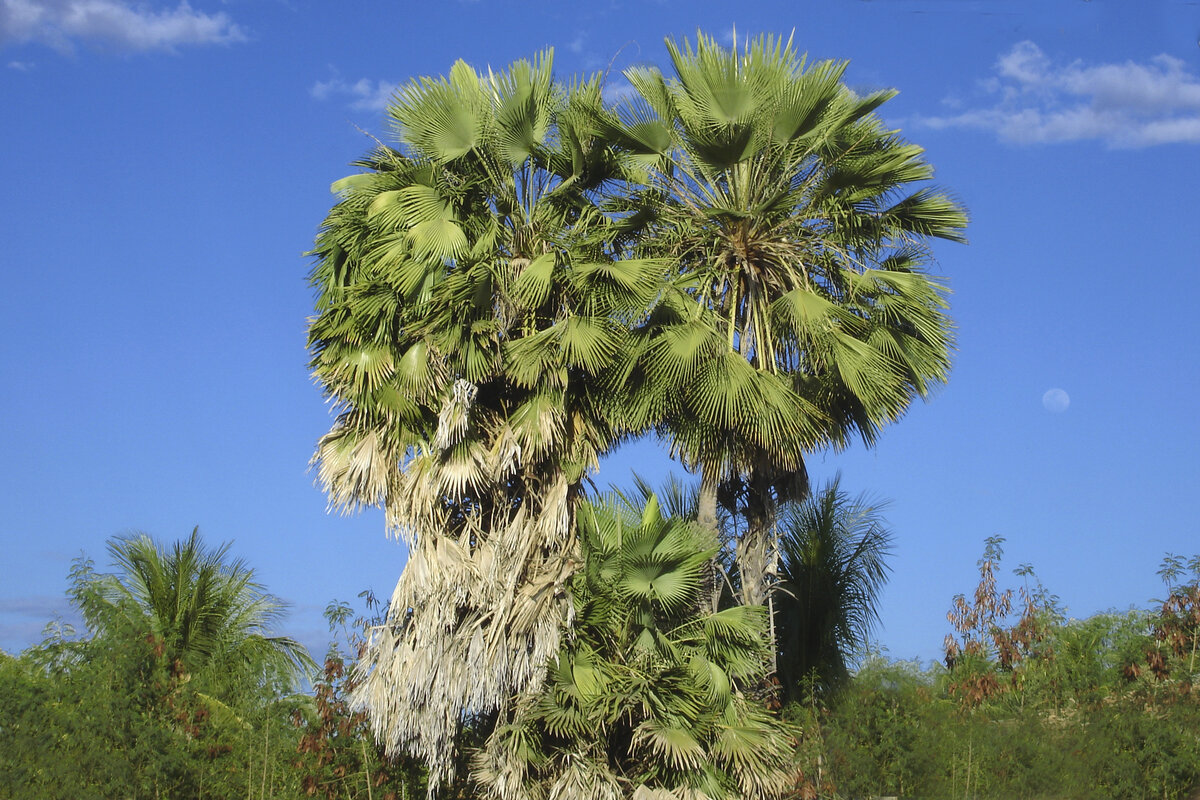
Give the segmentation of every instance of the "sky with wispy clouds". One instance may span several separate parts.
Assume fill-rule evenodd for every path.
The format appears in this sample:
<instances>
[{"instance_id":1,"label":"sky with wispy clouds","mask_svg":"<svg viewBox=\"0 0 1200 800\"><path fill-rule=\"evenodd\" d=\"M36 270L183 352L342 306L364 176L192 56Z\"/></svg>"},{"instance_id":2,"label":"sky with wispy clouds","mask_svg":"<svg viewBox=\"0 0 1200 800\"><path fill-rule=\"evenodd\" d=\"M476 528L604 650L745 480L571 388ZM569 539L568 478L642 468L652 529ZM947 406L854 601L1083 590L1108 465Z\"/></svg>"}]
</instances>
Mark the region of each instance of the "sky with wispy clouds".
<instances>
[{"instance_id":1,"label":"sky with wispy clouds","mask_svg":"<svg viewBox=\"0 0 1200 800\"><path fill-rule=\"evenodd\" d=\"M1200 144L1200 77L1186 60L1161 52L1140 62L1088 63L1078 60L1054 62L1035 42L1023 39L996 60L992 76L980 82L968 101L955 101L956 110L949 115L921 117L917 125L935 128L971 128L991 132L1004 141L1022 144L1098 141L1110 147L1137 148L1168 144Z\"/></svg>"},{"instance_id":2,"label":"sky with wispy clouds","mask_svg":"<svg viewBox=\"0 0 1200 800\"><path fill-rule=\"evenodd\" d=\"M391 130L385 109L396 88L421 75L443 74L460 58L483 69L553 48L558 75L601 72L612 101L629 92L623 69L667 62L664 36L790 34L811 59L848 59L847 83L860 92L893 86L901 93L880 111L886 121L926 149L938 177L972 212L971 245L939 245L937 269L952 289L959 345L951 383L886 433L874 450L816 453L807 460L815 484L841 473L844 487L892 500L887 512L897 539L876 643L894 657L936 658L953 594L970 591L985 536L1005 536L1008 566L1029 563L1076 616L1147 603L1164 592L1155 574L1163 554L1200 552L1200 529L1188 502L1200 489L1200 426L1195 411L1200 328L1189 285L1200 264L1200 6L1189 0L796 0L735 4L698 1L331 3L310 0L0 0L0 209L4 234L0 409L9 426L0 467L0 649L16 651L36 641L45 623L73 616L63 598L72 559L83 553L106 567L105 539L134 529L177 539L198 525L212 543L230 540L272 590L294 604L288 630L318 651L324 647L323 607L369 587L386 596L404 563L404 548L385 538L380 515L330 516L306 466L315 441L331 419L307 373L303 331L312 306L304 254L332 200L327 187ZM627 482L634 467L654 480L670 467L658 445L642 441L605 462L597 483Z\"/></svg>"},{"instance_id":3,"label":"sky with wispy clouds","mask_svg":"<svg viewBox=\"0 0 1200 800\"><path fill-rule=\"evenodd\" d=\"M117 51L173 50L184 47L246 42L246 32L223 11L208 13L194 9L185 1L176 6L154 7L146 4L125 2L121 0L1 0L0 5L0 39L6 42L20 43L35 42L63 52L72 52L77 45L105 45Z\"/></svg>"}]
</instances>

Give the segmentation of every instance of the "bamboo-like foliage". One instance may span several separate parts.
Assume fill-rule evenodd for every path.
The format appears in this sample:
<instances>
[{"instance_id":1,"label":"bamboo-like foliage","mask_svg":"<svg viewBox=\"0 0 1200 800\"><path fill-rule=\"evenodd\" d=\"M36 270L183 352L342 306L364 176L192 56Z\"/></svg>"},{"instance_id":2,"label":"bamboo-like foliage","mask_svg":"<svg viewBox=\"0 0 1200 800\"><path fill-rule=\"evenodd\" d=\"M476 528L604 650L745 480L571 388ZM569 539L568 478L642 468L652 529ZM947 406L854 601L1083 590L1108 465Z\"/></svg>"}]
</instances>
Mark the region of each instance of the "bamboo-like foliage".
<instances>
[{"instance_id":1,"label":"bamboo-like foliage","mask_svg":"<svg viewBox=\"0 0 1200 800\"><path fill-rule=\"evenodd\" d=\"M932 238L961 241L967 216L953 199L926 184L934 172L918 148L887 128L875 113L894 91L858 96L842 83L846 63L806 63L790 42L764 36L728 50L702 34L695 47L668 42L674 74L669 77L654 68L634 68L625 74L637 93L606 116L605 132L641 170L638 188L621 203L628 219L643 227L641 253L672 260L675 278L648 320L628 396L637 420L661 426L685 461L706 474L700 515L712 524L714 499L721 484L728 504L748 517L738 554L745 602L763 603L772 559L766 536L777 504L805 495L804 452L847 445L856 434L868 443L948 375L953 337L943 286L926 272Z\"/></svg>"},{"instance_id":2,"label":"bamboo-like foliage","mask_svg":"<svg viewBox=\"0 0 1200 800\"><path fill-rule=\"evenodd\" d=\"M782 507L779 522L781 546L780 583L775 586L773 608L777 638L778 675L786 695L800 700L803 684L821 692L838 687L849 677L850 656L865 644L871 628L878 620L878 604L888 570L885 560L890 551L891 535L881 514L885 505L862 495L852 498L841 489L840 475L801 502Z\"/></svg>"},{"instance_id":3,"label":"bamboo-like foliage","mask_svg":"<svg viewBox=\"0 0 1200 800\"><path fill-rule=\"evenodd\" d=\"M769 650L763 608L738 606L714 612L698 611L709 559L719 546L712 531L689 520L663 516L656 495L644 493L639 499L613 496L581 508L577 521L585 565L570 583L576 614L573 637L563 645L551 667L548 684L541 694L524 698L509 723L498 727L475 761L475 776L488 796L502 800L617 800L630 797L693 800L777 797L789 780L790 733L757 703L742 696L741 688L763 677Z\"/></svg>"},{"instance_id":4,"label":"bamboo-like foliage","mask_svg":"<svg viewBox=\"0 0 1200 800\"><path fill-rule=\"evenodd\" d=\"M459 61L446 78L415 81L398 92L390 108L400 147L381 146L360 164L366 171L333 184L340 199L327 218L313 254L318 316L310 324L311 367L339 411L336 425L319 443L314 462L333 505L346 509L379 504L411 552L392 599L387 624L373 631L356 699L366 705L376 734L391 751L406 750L429 764L431 792L452 770L455 734L465 716L500 711L517 692L537 690L569 614L565 584L575 565L574 516L584 475L624 431L614 390L628 347L629 323L653 302L660 266L646 259L616 259L622 236L597 206L600 187L616 175L616 162L592 129L601 100L596 80L565 88L551 80L551 57L481 74Z\"/></svg>"}]
</instances>

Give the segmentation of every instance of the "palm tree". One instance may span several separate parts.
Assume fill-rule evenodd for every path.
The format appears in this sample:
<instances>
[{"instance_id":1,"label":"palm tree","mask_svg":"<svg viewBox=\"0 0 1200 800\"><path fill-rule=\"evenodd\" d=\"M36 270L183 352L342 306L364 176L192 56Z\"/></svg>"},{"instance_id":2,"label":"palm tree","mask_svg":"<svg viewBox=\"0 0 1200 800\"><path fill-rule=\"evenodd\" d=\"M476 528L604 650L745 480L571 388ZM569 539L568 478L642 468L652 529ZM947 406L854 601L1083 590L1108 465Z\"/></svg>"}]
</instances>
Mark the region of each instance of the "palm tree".
<instances>
[{"instance_id":1,"label":"palm tree","mask_svg":"<svg viewBox=\"0 0 1200 800\"><path fill-rule=\"evenodd\" d=\"M627 431L616 391L628 351L629 326L652 302L661 268L650 260L614 257L628 250L621 232L599 206L602 186L618 175L618 164L593 127L601 102L598 80L563 88L552 80L550 54L484 74L459 61L446 78L417 80L400 90L389 108L399 146L382 145L357 165L366 171L333 184L339 198L317 238L312 275L318 314L309 327L313 371L338 411L337 422L316 448L317 473L333 504L349 510L372 504L384 507L390 528L409 543L409 559L394 592L387 623L373 631L357 699L367 707L376 734L392 753L404 749L429 764L431 788L452 773L455 737L465 716L495 714L522 690L536 690L559 643L568 612L565 583L577 563L574 519L585 475Z\"/></svg>"},{"instance_id":2,"label":"palm tree","mask_svg":"<svg viewBox=\"0 0 1200 800\"><path fill-rule=\"evenodd\" d=\"M313 250L317 314L310 326L311 368L339 414L314 455L319 479L336 507L380 506L411 551L384 624L370 638L359 696L388 750L405 750L429 763L431 791L453 768L455 735L466 717L510 717L512 698L538 690L570 614L566 585L579 564L576 522L586 473L622 438L659 426L688 465L702 471L702 519L715 526L717 497L745 520L736 545L744 603L762 604L772 571L769 532L777 505L806 491L803 452L860 435L867 439L946 374L950 336L941 289L921 272L928 237L956 238L965 218L954 202L931 190L901 191L930 175L917 150L888 133L870 113L886 96L858 98L842 87L836 64L803 71L790 48L763 39L740 56L703 39L697 52L673 49L675 80L648 69L629 73L643 99L614 112L604 109L599 79L564 87L552 81L550 55L485 74L459 62L446 78L416 80L398 92L390 108L398 146L381 145L357 165L365 171L333 184L338 197Z\"/></svg>"},{"instance_id":3,"label":"palm tree","mask_svg":"<svg viewBox=\"0 0 1200 800\"><path fill-rule=\"evenodd\" d=\"M890 552L892 536L880 514L886 505L861 495L852 499L840 488L840 475L803 502L785 505L779 519L781 554L780 580L771 596L777 641L777 674L786 695L799 700L806 686L821 692L839 686L848 676L850 655L866 642L867 635L876 621L879 596L888 572L885 559Z\"/></svg>"},{"instance_id":4,"label":"palm tree","mask_svg":"<svg viewBox=\"0 0 1200 800\"><path fill-rule=\"evenodd\" d=\"M674 73L670 79L654 68L635 68L625 74L638 95L607 114L604 131L641 170L639 185L618 207L641 226L640 254L672 261L674 276L645 323L626 404L640 424L658 425L686 464L702 474L700 518L715 527L718 500L742 518L736 549L743 603L762 604L767 599L776 552L771 532L778 507L807 493L804 453L848 444L855 435L870 445L883 428L947 377L953 337L943 287L925 272L932 238L960 241L967 217L957 202L926 184L933 172L918 148L887 129L874 112L894 91L859 96L841 83L846 63L824 62L807 65L788 42L766 36L727 50L701 34L695 47L668 42Z\"/></svg>"},{"instance_id":5,"label":"palm tree","mask_svg":"<svg viewBox=\"0 0 1200 800\"><path fill-rule=\"evenodd\" d=\"M317 668L306 649L291 637L271 635L284 616L285 604L265 591L243 560L228 560L230 542L213 549L206 548L196 527L186 539L166 547L143 533L109 540L107 547L117 573L77 575L73 595L90 629L99 636L132 630L146 633L176 679L203 672L224 679L246 678L258 681L280 679L292 686Z\"/></svg>"},{"instance_id":6,"label":"palm tree","mask_svg":"<svg viewBox=\"0 0 1200 800\"><path fill-rule=\"evenodd\" d=\"M741 605L714 612L698 611L708 561L718 546L712 531L684 518L663 516L657 497L643 489L639 497L611 496L581 507L578 520L584 566L570 583L576 617L572 639L565 642L550 669L549 683L539 695L525 697L508 723L498 727L475 760L475 776L488 797L504 800L556 797L754 798L778 796L787 783L791 736L764 708L743 698L742 689L763 677L769 650L763 609Z\"/></svg>"}]
</instances>

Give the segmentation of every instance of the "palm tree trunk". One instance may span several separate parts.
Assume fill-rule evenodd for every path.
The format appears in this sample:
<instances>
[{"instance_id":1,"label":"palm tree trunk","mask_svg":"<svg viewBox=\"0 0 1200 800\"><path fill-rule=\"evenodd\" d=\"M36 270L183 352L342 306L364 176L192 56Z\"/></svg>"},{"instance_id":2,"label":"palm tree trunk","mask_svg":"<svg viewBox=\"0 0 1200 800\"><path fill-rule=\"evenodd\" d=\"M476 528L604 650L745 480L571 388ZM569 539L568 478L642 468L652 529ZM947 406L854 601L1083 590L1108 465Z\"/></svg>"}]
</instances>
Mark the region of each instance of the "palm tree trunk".
<instances>
[{"instance_id":1,"label":"palm tree trunk","mask_svg":"<svg viewBox=\"0 0 1200 800\"><path fill-rule=\"evenodd\" d=\"M697 515L698 523L713 532L718 534L717 499L720 472L719 468L706 465L701 468L701 482L698 496ZM700 610L704 613L715 613L719 609L722 590L721 567L714 555L707 566L704 584L698 603Z\"/></svg>"},{"instance_id":2,"label":"palm tree trunk","mask_svg":"<svg viewBox=\"0 0 1200 800\"><path fill-rule=\"evenodd\" d=\"M706 465L701 467L701 481L698 499L697 520L703 526L713 531L717 531L717 497L719 478L719 469L711 466Z\"/></svg>"},{"instance_id":3,"label":"palm tree trunk","mask_svg":"<svg viewBox=\"0 0 1200 800\"><path fill-rule=\"evenodd\" d=\"M777 560L779 549L776 499L773 493L769 471L755 468L751 473L746 485L747 489L745 503L746 531L737 543L736 555L741 582L742 604L749 606L765 606L769 624L770 669L758 688L767 696L773 696L778 685L774 678L778 670L778 645L772 588L777 571Z\"/></svg>"},{"instance_id":4,"label":"palm tree trunk","mask_svg":"<svg viewBox=\"0 0 1200 800\"><path fill-rule=\"evenodd\" d=\"M768 532L760 522L749 524L745 534L738 543L736 553L742 585L742 601L744 605L765 605L767 597L767 580L769 539Z\"/></svg>"},{"instance_id":5,"label":"palm tree trunk","mask_svg":"<svg viewBox=\"0 0 1200 800\"><path fill-rule=\"evenodd\" d=\"M737 544L736 554L741 582L743 605L766 605L767 599L769 565L771 546L771 533L774 528L774 505L769 483L762 470L756 470L750 475L746 500L746 531Z\"/></svg>"}]
</instances>

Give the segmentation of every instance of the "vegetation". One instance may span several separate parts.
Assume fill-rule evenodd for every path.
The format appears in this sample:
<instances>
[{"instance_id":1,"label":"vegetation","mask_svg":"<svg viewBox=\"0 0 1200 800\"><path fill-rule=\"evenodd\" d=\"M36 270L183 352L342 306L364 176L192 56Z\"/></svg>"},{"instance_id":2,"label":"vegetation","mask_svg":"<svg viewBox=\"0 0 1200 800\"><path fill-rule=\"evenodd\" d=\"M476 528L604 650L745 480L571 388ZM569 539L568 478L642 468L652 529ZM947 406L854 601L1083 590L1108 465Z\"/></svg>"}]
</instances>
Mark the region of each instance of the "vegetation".
<instances>
[{"instance_id":1,"label":"vegetation","mask_svg":"<svg viewBox=\"0 0 1200 800\"><path fill-rule=\"evenodd\" d=\"M84 557L75 562L69 598L88 622L89 635L80 636L62 622L50 625L42 642L15 657L0 653L0 769L0 797L21 800L36 798L303 798L405 798L423 795L421 772L409 763L388 761L370 737L361 714L352 713L343 699L350 688L346 655L335 639L319 676L306 650L291 639L270 635L284 608L255 581L253 569L228 557L229 545L208 550L195 530L189 537L166 548L145 535L112 539L107 545L117 572L99 575ZM353 649L361 644L360 621L348 631L342 605L331 618ZM313 693L300 692L310 680Z\"/></svg>"},{"instance_id":2,"label":"vegetation","mask_svg":"<svg viewBox=\"0 0 1200 800\"><path fill-rule=\"evenodd\" d=\"M966 217L954 200L926 185L933 172L917 148L886 129L873 113L892 93L859 97L840 83L845 64L806 65L790 44L766 37L729 50L702 35L695 48L669 43L674 75L638 68L625 73L638 95L606 106L600 76L565 85L552 80L550 53L485 75L459 61L445 78L416 80L399 90L390 108L397 146L380 145L357 165L365 171L333 184L339 198L317 237L311 278L318 300L309 340L313 371L340 413L313 457L330 500L344 509L378 504L411 549L386 619L368 638L354 696L390 754L410 753L428 766L431 792L456 776L464 725L483 735L523 728L527 708L546 697L547 667L575 637L572 575L587 564L581 522L588 473L621 440L658 431L701 480L697 517L713 539L696 614L723 615L731 602L765 611L778 571L777 514L808 491L803 454L860 436L867 442L946 375L952 336L942 288L925 273L932 238L960 240ZM731 679L738 698L761 695L771 669ZM777 781L764 774L755 779L752 796L778 795ZM513 779L499 779L504 796L517 792ZM670 792L696 788L681 776ZM617 639L610 658L625 659ZM589 765L596 776L613 766Z\"/></svg>"},{"instance_id":3,"label":"vegetation","mask_svg":"<svg viewBox=\"0 0 1200 800\"><path fill-rule=\"evenodd\" d=\"M826 692L840 687L849 677L852 656L862 648L877 617L880 593L888 573L885 559L890 551L891 536L881 514L884 505L862 496L851 498L840 488L840 476L802 502L784 507L780 522L781 557L780 580L772 597L777 650L775 671L786 699L800 700L809 692Z\"/></svg>"},{"instance_id":4,"label":"vegetation","mask_svg":"<svg viewBox=\"0 0 1200 800\"><path fill-rule=\"evenodd\" d=\"M246 564L228 559L228 545L209 551L196 533L166 549L144 535L110 540L109 547L117 572L100 575L84 557L75 562L69 596L88 624L91 635L80 639L68 626L53 625L44 641L15 658L0 654L0 727L5 743L1 797L37 798L265 797L297 786L297 777L290 767L296 734L288 713L311 704L311 699L296 693L313 664L306 651L291 639L270 635L283 606L263 590Z\"/></svg>"},{"instance_id":5,"label":"vegetation","mask_svg":"<svg viewBox=\"0 0 1200 800\"><path fill-rule=\"evenodd\" d=\"M291 687L316 668L307 651L289 637L265 635L281 620L283 605L254 580L254 572L241 561L227 561L229 543L214 550L204 548L198 528L168 550L143 533L109 540L107 547L118 573L95 575L90 561L78 561L73 576L76 582L72 598L90 630L100 637L117 635L120 630L142 631L153 644L175 680L186 683L195 672L238 676L245 671L252 680L278 680Z\"/></svg>"},{"instance_id":6,"label":"vegetation","mask_svg":"<svg viewBox=\"0 0 1200 800\"><path fill-rule=\"evenodd\" d=\"M733 606L713 613L700 608L707 563L718 547L710 530L689 520L663 517L657 497L651 493L633 501L619 495L584 507L578 519L585 566L570 583L576 612L573 637L553 661L546 690L520 704L511 722L498 728L476 760L476 775L489 798L578 797L618 798L631 796L635 790L672 797L689 793L713 799L778 795L788 784L791 739L785 726L737 689L765 675L769 652L766 620L760 607Z\"/></svg>"},{"instance_id":7,"label":"vegetation","mask_svg":"<svg viewBox=\"0 0 1200 800\"><path fill-rule=\"evenodd\" d=\"M629 196L621 203L641 224L635 252L667 263L662 288L638 329L640 349L628 389L635 424L658 426L685 464L701 472L700 519L715 526L718 501L732 515L741 602L765 605L779 548L772 534L780 505L803 499L808 489L803 454L830 446L843 447L856 435L868 442L947 375L952 334L942 287L925 272L932 238L962 241L966 213L944 193L926 184L933 174L918 148L887 129L873 112L896 93L889 90L860 97L840 83L846 62L806 63L789 42L765 36L728 49L701 34L695 46L668 41L673 75L640 67L625 72L637 95L609 112L605 131L630 161Z\"/></svg>"},{"instance_id":8,"label":"vegetation","mask_svg":"<svg viewBox=\"0 0 1200 800\"><path fill-rule=\"evenodd\" d=\"M366 644L364 632L381 623L379 602L368 590L360 594L366 605L364 613L356 617L350 604L334 601L327 606L325 615L334 636L324 660L322 673L313 685L314 703L292 712L291 721L296 731L294 768L304 795L329 800L383 797L387 800L417 798L424 794L423 770L409 760L394 760L386 757L381 746L372 738L364 711L352 706L350 699L357 685L353 664L363 655Z\"/></svg>"},{"instance_id":9,"label":"vegetation","mask_svg":"<svg viewBox=\"0 0 1200 800\"><path fill-rule=\"evenodd\" d=\"M837 798L887 795L938 798L1181 798L1193 796L1200 782L1200 713L1193 660L1200 584L1200 561L1192 559L1187 581L1182 560L1171 557L1163 564L1170 595L1153 610L1100 614L1084 620L1068 620L1026 566L1016 572L1035 582L1020 589L1020 611L1011 608L1012 589L999 590L996 576L1002 541L992 538L980 563L981 580L971 601L956 597L949 615L955 630L947 642L947 667L888 662L877 656L868 658L833 702L792 707L793 718L807 729L805 747L800 748L803 796Z\"/></svg>"},{"instance_id":10,"label":"vegetation","mask_svg":"<svg viewBox=\"0 0 1200 800\"><path fill-rule=\"evenodd\" d=\"M714 613L703 604L708 558L718 543L677 498L641 491L634 496L612 495L580 507L583 568L569 580L576 634L561 643L541 693L525 693L509 719L470 720L459 734L458 779L440 784L440 797L730 797L857 798L879 796L938 798L1187 798L1200 786L1200 704L1196 655L1200 650L1200 559L1166 558L1162 568L1168 595L1151 608L1070 621L1027 566L1018 570L1024 585L1001 590L1002 540L988 539L975 592L952 599L946 667L838 655L850 675L832 686L803 680L779 720L746 690L765 673L771 654L761 608L730 604ZM366 611L355 619L350 605L331 602L326 615L335 636L310 694L297 695L286 673L260 662L233 673L195 662L183 672L145 615L113 614L104 628L82 638L55 622L40 644L14 657L0 653L0 798L417 798L428 790L427 771L415 761L390 757L371 734L367 717L350 702L359 679L350 665L366 650L365 632L383 623L385 610L366 592ZM101 576L85 559L76 563L70 596L78 607L97 602L124 570ZM155 553L206 552L218 576L250 571L203 547L195 534L169 549L149 543ZM831 528L849 531L861 516L849 514ZM118 538L109 548L117 553L131 541Z\"/></svg>"},{"instance_id":11,"label":"vegetation","mask_svg":"<svg viewBox=\"0 0 1200 800\"><path fill-rule=\"evenodd\" d=\"M341 182L312 254L317 313L309 329L310 365L338 413L313 459L330 501L346 510L379 505L411 555L388 606L367 593L363 616L337 601L326 609L334 639L320 669L298 642L274 633L284 608L224 546L208 550L197 533L166 548L143 534L109 541L112 574L78 560L69 596L89 628L82 638L60 625L18 658L0 654L0 797L401 798L765 800L786 797L1184 797L1200 783L1200 559L1163 562L1168 595L1154 610L1070 620L1028 567L1016 592L998 585L1003 540L987 539L976 591L952 598L944 666L924 668L861 655L877 610L891 538L877 503L844 494L838 480L810 493L805 455L875 437L947 376L953 336L943 287L928 273L933 239L961 241L967 217L956 202L928 184L933 169L874 113L893 93L859 96L840 83L845 63L806 64L789 42L764 37L727 50L703 35L695 45L669 43L672 71L628 70L634 95L607 105L600 76L565 85L553 80L551 54L483 74L459 61L446 78L414 80L394 97L395 146L380 144ZM600 496L588 490L598 459L627 438L659 434L699 484Z\"/></svg>"},{"instance_id":12,"label":"vegetation","mask_svg":"<svg viewBox=\"0 0 1200 800\"><path fill-rule=\"evenodd\" d=\"M410 558L395 592L388 620L369 640L357 698L369 708L372 727L392 752L408 752L430 764L432 785L454 774L456 736L464 717L496 714L523 690L537 690L559 645L570 605L564 587L578 559L575 523L585 477L623 432L614 392L607 392L629 350L625 321L643 312L657 290L652 263L614 257L622 237L598 205L598 189L615 174L614 155L597 140L593 123L601 103L596 79L567 89L552 82L550 55L494 73L479 74L460 61L445 79L416 81L400 91L391 109L400 148L381 146L360 165L368 171L334 184L341 198L327 219L314 251L318 314L309 331L314 371L342 412L316 451L320 477L335 504L383 504L390 526L409 542Z\"/></svg>"}]
</instances>

